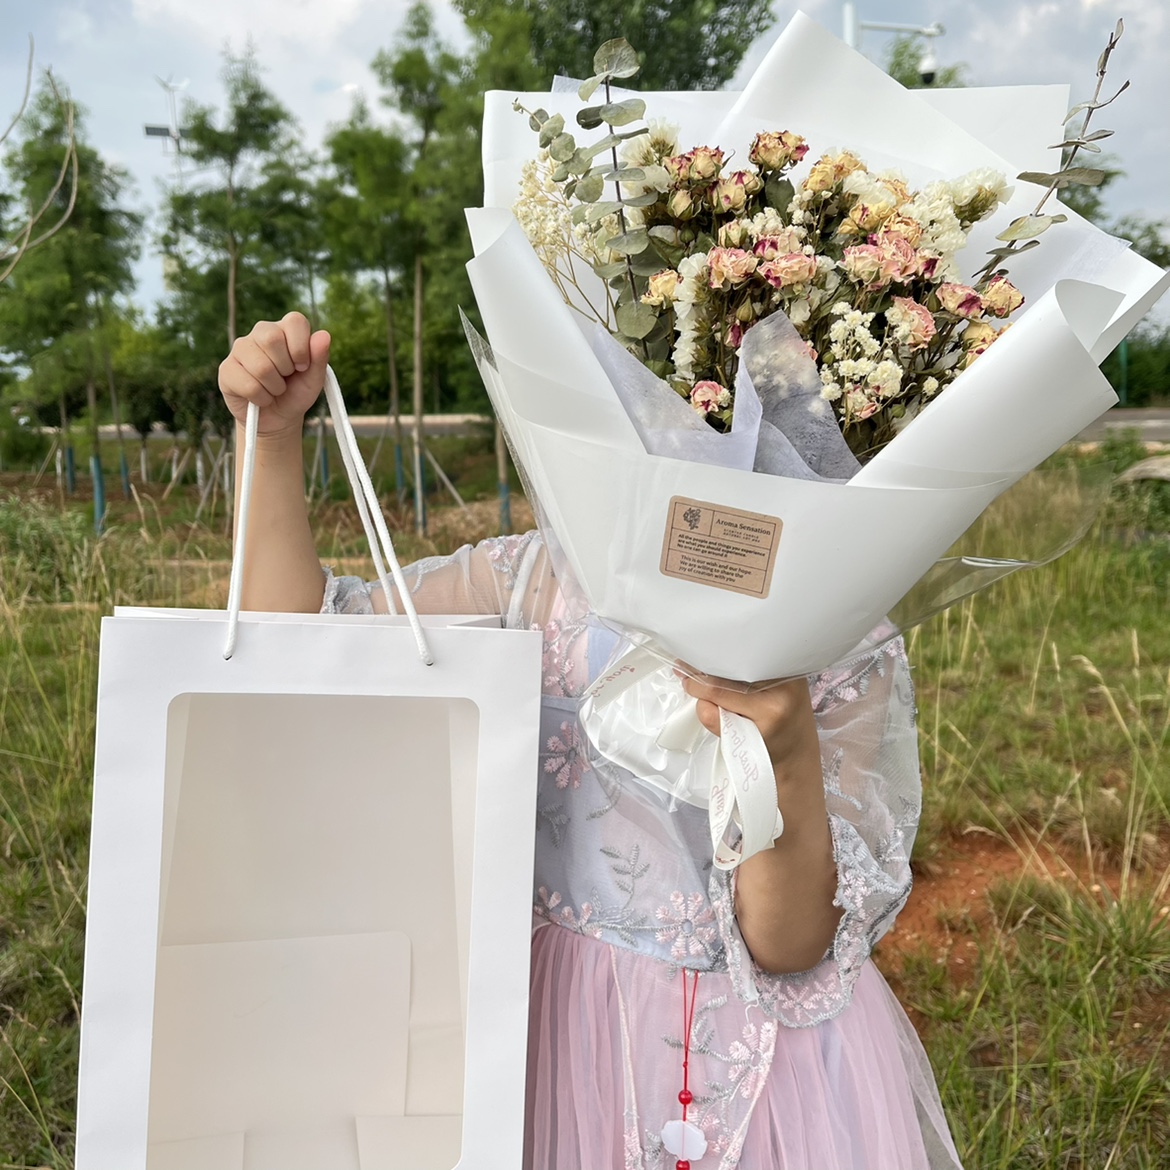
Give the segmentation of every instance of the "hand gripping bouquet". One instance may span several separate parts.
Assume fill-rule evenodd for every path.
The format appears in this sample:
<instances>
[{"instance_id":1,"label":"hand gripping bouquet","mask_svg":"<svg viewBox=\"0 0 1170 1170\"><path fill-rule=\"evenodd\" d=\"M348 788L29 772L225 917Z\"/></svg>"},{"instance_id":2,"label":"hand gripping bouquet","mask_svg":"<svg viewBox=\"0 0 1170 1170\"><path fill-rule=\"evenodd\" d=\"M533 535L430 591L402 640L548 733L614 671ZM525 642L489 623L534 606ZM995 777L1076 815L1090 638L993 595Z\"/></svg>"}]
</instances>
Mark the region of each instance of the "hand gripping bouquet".
<instances>
[{"instance_id":1,"label":"hand gripping bouquet","mask_svg":"<svg viewBox=\"0 0 1170 1170\"><path fill-rule=\"evenodd\" d=\"M818 672L1039 557L945 559L945 552L991 503L1117 400L1096 366L1162 294L1170 277L1050 198L1060 186L1097 177L1083 165L1045 174L1054 142L1075 153L1098 150L1086 120L1101 106L1100 81L1120 27L1098 63L1099 90L1071 131L1064 86L910 92L803 15L795 16L742 92L615 94L612 82L637 72L637 59L622 41L598 51L598 77L547 95L487 94L484 127L485 208L468 211L475 257L467 266L491 346L469 331L482 374L526 484L563 586L635 645L591 687L581 715L596 751L678 798L710 807L715 864L730 868L781 832L766 754L748 721L726 715L720 740L701 731L671 669L674 663L748 684ZM581 109L604 83L603 103Z\"/></svg>"}]
</instances>

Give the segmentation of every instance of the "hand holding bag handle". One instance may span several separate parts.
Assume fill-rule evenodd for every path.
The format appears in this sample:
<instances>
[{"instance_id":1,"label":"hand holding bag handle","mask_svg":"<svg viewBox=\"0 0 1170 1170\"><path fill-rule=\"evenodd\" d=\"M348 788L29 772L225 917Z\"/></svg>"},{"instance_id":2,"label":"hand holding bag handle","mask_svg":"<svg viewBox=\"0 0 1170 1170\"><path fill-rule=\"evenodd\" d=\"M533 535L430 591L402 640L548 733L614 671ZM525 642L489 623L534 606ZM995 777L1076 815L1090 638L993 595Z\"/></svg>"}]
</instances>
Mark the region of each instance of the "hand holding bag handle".
<instances>
[{"instance_id":1,"label":"hand holding bag handle","mask_svg":"<svg viewBox=\"0 0 1170 1170\"><path fill-rule=\"evenodd\" d=\"M341 455L381 586L389 609L394 612L393 596L385 562L389 561L390 571L413 632L420 660L426 665L433 665L433 658L394 549L376 493L361 454L332 368L327 366L324 389ZM250 401L247 408L239 506L229 587L227 634L223 657L230 660L235 650L241 603L248 519L254 470L260 408Z\"/></svg>"}]
</instances>

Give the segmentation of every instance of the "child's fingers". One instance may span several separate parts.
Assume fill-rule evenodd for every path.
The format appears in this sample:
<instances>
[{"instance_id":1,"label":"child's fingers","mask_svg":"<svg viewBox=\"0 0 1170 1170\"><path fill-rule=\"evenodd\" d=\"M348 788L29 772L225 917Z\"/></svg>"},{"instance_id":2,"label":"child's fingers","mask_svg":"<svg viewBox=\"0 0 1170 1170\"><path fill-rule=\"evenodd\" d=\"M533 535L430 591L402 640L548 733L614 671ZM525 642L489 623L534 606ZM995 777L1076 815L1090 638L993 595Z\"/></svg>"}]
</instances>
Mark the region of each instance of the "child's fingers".
<instances>
[{"instance_id":1,"label":"child's fingers","mask_svg":"<svg viewBox=\"0 0 1170 1170\"><path fill-rule=\"evenodd\" d=\"M249 335L239 340L233 348L233 356L243 369L247 372L266 389L273 399L280 398L287 389L286 376L277 363L280 359L292 374L292 362L281 340L277 358L272 357L271 346L265 346L256 338L256 331Z\"/></svg>"},{"instance_id":2,"label":"child's fingers","mask_svg":"<svg viewBox=\"0 0 1170 1170\"><path fill-rule=\"evenodd\" d=\"M220 366L220 387L224 392L254 403L262 410L273 403L275 399L262 382L249 371L234 357L229 357Z\"/></svg>"},{"instance_id":3,"label":"child's fingers","mask_svg":"<svg viewBox=\"0 0 1170 1170\"><path fill-rule=\"evenodd\" d=\"M331 345L331 336L327 331L320 330L310 336L307 340L307 348L308 362L306 366L308 383L319 390L324 384L326 366L328 365Z\"/></svg>"},{"instance_id":4,"label":"child's fingers","mask_svg":"<svg viewBox=\"0 0 1170 1170\"><path fill-rule=\"evenodd\" d=\"M285 315L279 324L291 363L296 372L303 373L309 370L312 363L311 346L311 327L307 318L301 313L294 311ZM292 373L294 369L288 369L286 376Z\"/></svg>"}]
</instances>

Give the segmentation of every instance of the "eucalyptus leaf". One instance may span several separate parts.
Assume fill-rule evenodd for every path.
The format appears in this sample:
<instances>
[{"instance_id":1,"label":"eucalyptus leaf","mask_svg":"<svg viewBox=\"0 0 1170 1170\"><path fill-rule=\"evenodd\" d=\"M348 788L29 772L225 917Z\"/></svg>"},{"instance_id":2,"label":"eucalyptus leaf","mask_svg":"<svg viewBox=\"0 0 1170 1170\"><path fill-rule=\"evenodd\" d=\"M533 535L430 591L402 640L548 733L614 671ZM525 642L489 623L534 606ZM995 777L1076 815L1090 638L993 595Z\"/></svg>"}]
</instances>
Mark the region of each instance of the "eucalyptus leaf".
<instances>
[{"instance_id":1,"label":"eucalyptus leaf","mask_svg":"<svg viewBox=\"0 0 1170 1170\"><path fill-rule=\"evenodd\" d=\"M998 248L988 251L987 255L997 259L1005 259L1017 256L1033 248L1040 246L1040 239L1032 239L1018 247L1006 247Z\"/></svg>"},{"instance_id":2,"label":"eucalyptus leaf","mask_svg":"<svg viewBox=\"0 0 1170 1170\"><path fill-rule=\"evenodd\" d=\"M600 175L594 173L590 173L581 178L578 182L576 190L576 197L583 202L592 204L599 199L604 189L604 183Z\"/></svg>"},{"instance_id":3,"label":"eucalyptus leaf","mask_svg":"<svg viewBox=\"0 0 1170 1170\"><path fill-rule=\"evenodd\" d=\"M553 171L551 177L552 181L558 183L565 182L569 177L571 172L566 164L562 164Z\"/></svg>"},{"instance_id":4,"label":"eucalyptus leaf","mask_svg":"<svg viewBox=\"0 0 1170 1170\"><path fill-rule=\"evenodd\" d=\"M649 277L663 271L663 262L656 249L651 247L630 258L630 262L635 275Z\"/></svg>"},{"instance_id":5,"label":"eucalyptus leaf","mask_svg":"<svg viewBox=\"0 0 1170 1170\"><path fill-rule=\"evenodd\" d=\"M635 229L618 235L607 241L606 245L610 250L627 255L635 255L645 250L649 244L649 237L647 231L640 229Z\"/></svg>"},{"instance_id":6,"label":"eucalyptus leaf","mask_svg":"<svg viewBox=\"0 0 1170 1170\"><path fill-rule=\"evenodd\" d=\"M658 314L654 308L636 301L618 307L616 313L617 325L624 335L640 340L650 334L658 323Z\"/></svg>"},{"instance_id":7,"label":"eucalyptus leaf","mask_svg":"<svg viewBox=\"0 0 1170 1170\"><path fill-rule=\"evenodd\" d=\"M593 95L604 79L599 75L595 75L582 82L578 89L579 98L583 101L588 101Z\"/></svg>"},{"instance_id":8,"label":"eucalyptus leaf","mask_svg":"<svg viewBox=\"0 0 1170 1170\"><path fill-rule=\"evenodd\" d=\"M619 201L611 200L590 203L589 212L585 221L591 224L599 221L609 215L616 214L624 205Z\"/></svg>"},{"instance_id":9,"label":"eucalyptus leaf","mask_svg":"<svg viewBox=\"0 0 1170 1170\"><path fill-rule=\"evenodd\" d=\"M576 150L575 140L572 135L563 133L556 136L549 145L549 155L554 161L566 163L573 158Z\"/></svg>"},{"instance_id":10,"label":"eucalyptus leaf","mask_svg":"<svg viewBox=\"0 0 1170 1170\"><path fill-rule=\"evenodd\" d=\"M603 120L601 116L602 106L590 106L577 112L576 118L578 125L584 129L593 129L601 125Z\"/></svg>"},{"instance_id":11,"label":"eucalyptus leaf","mask_svg":"<svg viewBox=\"0 0 1170 1170\"><path fill-rule=\"evenodd\" d=\"M661 197L660 193L656 191L651 191L640 194L631 196L625 196L624 201L627 207L638 208L651 206L659 201Z\"/></svg>"},{"instance_id":12,"label":"eucalyptus leaf","mask_svg":"<svg viewBox=\"0 0 1170 1170\"><path fill-rule=\"evenodd\" d=\"M572 156L565 164L571 173L582 176L590 172L592 165L592 158L588 151L578 147Z\"/></svg>"},{"instance_id":13,"label":"eucalyptus leaf","mask_svg":"<svg viewBox=\"0 0 1170 1170\"><path fill-rule=\"evenodd\" d=\"M614 280L620 277L625 277L627 273L627 266L625 261L618 261L610 264L600 265L595 268L596 274L602 279L606 281Z\"/></svg>"},{"instance_id":14,"label":"eucalyptus leaf","mask_svg":"<svg viewBox=\"0 0 1170 1170\"><path fill-rule=\"evenodd\" d=\"M1034 238L1047 231L1052 225L1067 221L1067 216L1062 214L1048 216L1044 215L1029 215L1020 217L1015 220L1002 232L997 235L998 240L1009 242Z\"/></svg>"},{"instance_id":15,"label":"eucalyptus leaf","mask_svg":"<svg viewBox=\"0 0 1170 1170\"><path fill-rule=\"evenodd\" d=\"M548 118L540 127L539 144L540 148L547 148L556 137L561 134L564 128L564 116L558 113Z\"/></svg>"},{"instance_id":16,"label":"eucalyptus leaf","mask_svg":"<svg viewBox=\"0 0 1170 1170\"><path fill-rule=\"evenodd\" d=\"M1016 176L1018 180L1046 186L1060 188L1073 184L1092 186L1100 185L1106 179L1106 172L1100 169L1081 167L1071 167L1055 173L1035 172L1023 172Z\"/></svg>"},{"instance_id":17,"label":"eucalyptus leaf","mask_svg":"<svg viewBox=\"0 0 1170 1170\"><path fill-rule=\"evenodd\" d=\"M596 51L593 61L594 73L605 77L621 79L631 77L637 74L640 68L640 64L637 52L624 38L616 38L605 42Z\"/></svg>"},{"instance_id":18,"label":"eucalyptus leaf","mask_svg":"<svg viewBox=\"0 0 1170 1170\"><path fill-rule=\"evenodd\" d=\"M604 174L605 182L628 182L643 181L645 177L644 172L641 167L621 166Z\"/></svg>"},{"instance_id":19,"label":"eucalyptus leaf","mask_svg":"<svg viewBox=\"0 0 1170 1170\"><path fill-rule=\"evenodd\" d=\"M649 361L643 363L648 370L659 378L664 379L674 372L674 367L669 361L661 360Z\"/></svg>"},{"instance_id":20,"label":"eucalyptus leaf","mask_svg":"<svg viewBox=\"0 0 1170 1170\"><path fill-rule=\"evenodd\" d=\"M532 130L539 132L549 116L547 111L542 108L532 112L529 119L529 124Z\"/></svg>"},{"instance_id":21,"label":"eucalyptus leaf","mask_svg":"<svg viewBox=\"0 0 1170 1170\"><path fill-rule=\"evenodd\" d=\"M621 142L648 134L649 130L645 126L620 133L609 133L588 147L591 154L595 156L620 144Z\"/></svg>"},{"instance_id":22,"label":"eucalyptus leaf","mask_svg":"<svg viewBox=\"0 0 1170 1170\"><path fill-rule=\"evenodd\" d=\"M622 126L640 119L644 116L646 108L645 100L640 98L631 98L616 102L609 103L601 107L599 113L600 119L611 126Z\"/></svg>"}]
</instances>

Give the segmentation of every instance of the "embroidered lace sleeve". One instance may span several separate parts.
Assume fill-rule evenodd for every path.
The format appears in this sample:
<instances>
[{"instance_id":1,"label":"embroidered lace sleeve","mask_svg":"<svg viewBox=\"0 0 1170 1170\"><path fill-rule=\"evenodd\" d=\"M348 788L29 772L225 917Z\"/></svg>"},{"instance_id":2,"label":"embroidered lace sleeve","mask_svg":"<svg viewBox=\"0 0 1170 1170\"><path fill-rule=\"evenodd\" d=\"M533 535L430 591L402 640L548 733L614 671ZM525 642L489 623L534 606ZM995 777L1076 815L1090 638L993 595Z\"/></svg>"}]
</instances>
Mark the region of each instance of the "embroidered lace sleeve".
<instances>
[{"instance_id":1,"label":"embroidered lace sleeve","mask_svg":"<svg viewBox=\"0 0 1170 1170\"><path fill-rule=\"evenodd\" d=\"M733 893L732 882L721 875L723 889L712 891L727 942L729 968L746 998L753 999L787 1026L811 1026L838 1015L849 1003L853 986L876 942L889 930L912 888L909 859L920 813L921 797L913 691L902 641L898 639L809 681L820 735L826 799L838 876L835 902L843 911L832 946L820 964L805 973L770 976L752 963L730 912Z\"/></svg>"},{"instance_id":2,"label":"embroidered lace sleeve","mask_svg":"<svg viewBox=\"0 0 1170 1170\"><path fill-rule=\"evenodd\" d=\"M536 532L521 535L490 538L474 546L466 545L447 556L425 558L407 566L403 570L413 602L420 613L441 614L500 614L502 624L529 625L551 591L547 586L546 557ZM357 576L336 576L325 567L326 584L321 613L369 614L390 612L379 582L368 582ZM398 596L393 598L395 612L402 612Z\"/></svg>"}]
</instances>

